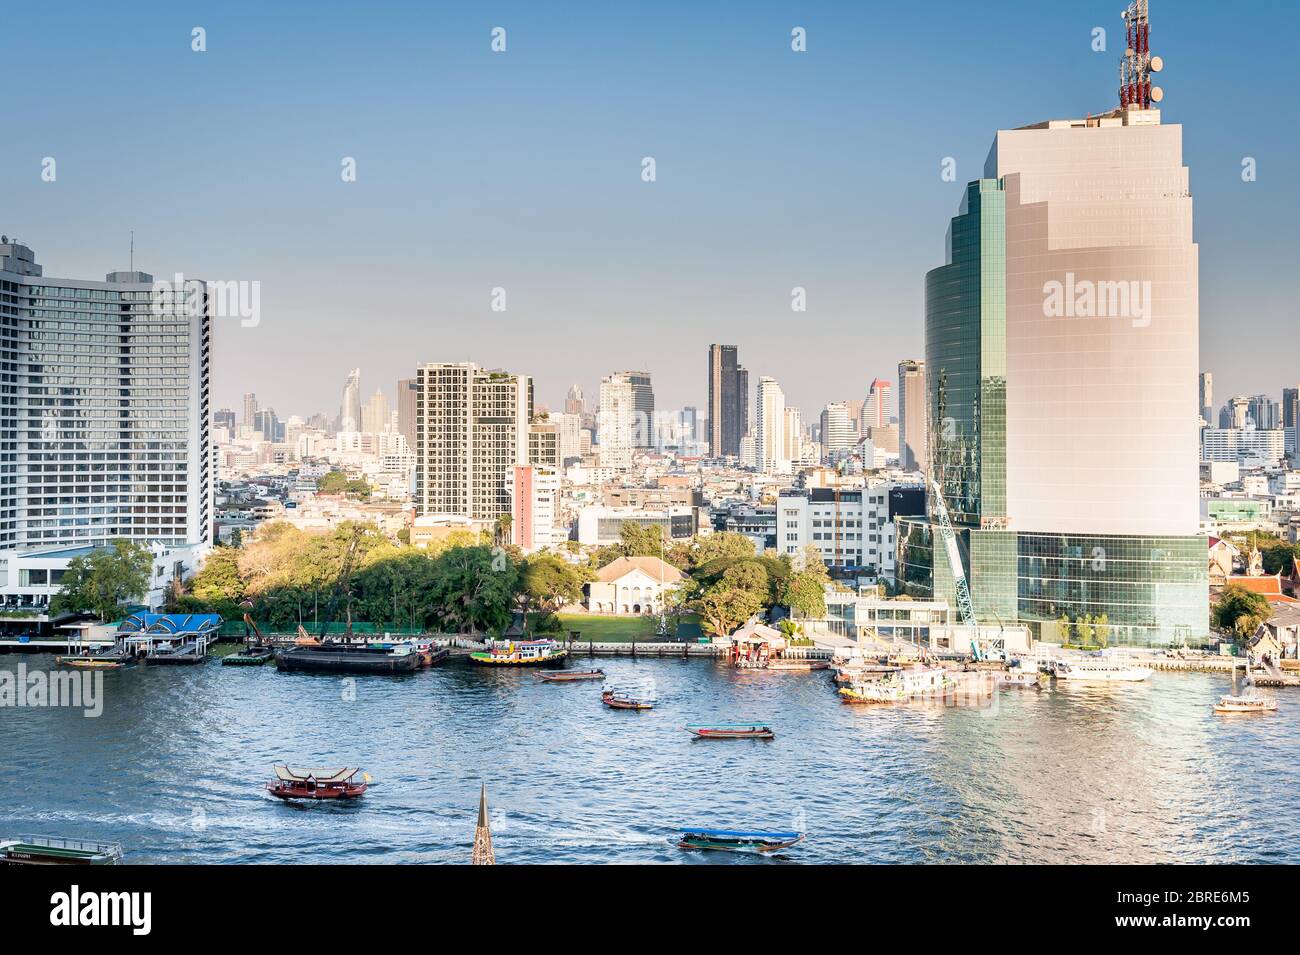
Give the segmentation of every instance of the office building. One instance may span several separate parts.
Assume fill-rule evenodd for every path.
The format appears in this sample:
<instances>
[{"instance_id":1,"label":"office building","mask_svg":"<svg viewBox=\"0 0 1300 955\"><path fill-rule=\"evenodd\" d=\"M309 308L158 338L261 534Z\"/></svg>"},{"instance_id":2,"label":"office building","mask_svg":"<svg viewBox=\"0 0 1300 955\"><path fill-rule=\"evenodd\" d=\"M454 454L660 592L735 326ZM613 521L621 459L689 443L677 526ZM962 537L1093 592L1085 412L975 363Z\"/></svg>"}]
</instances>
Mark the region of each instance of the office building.
<instances>
[{"instance_id":1,"label":"office building","mask_svg":"<svg viewBox=\"0 0 1300 955\"><path fill-rule=\"evenodd\" d=\"M356 368L349 372L345 380L342 395L339 417L338 430L345 432L356 432L362 430L360 369Z\"/></svg>"},{"instance_id":2,"label":"office building","mask_svg":"<svg viewBox=\"0 0 1300 955\"><path fill-rule=\"evenodd\" d=\"M884 379L877 378L872 381L860 414L858 430L860 436L865 435L870 428L885 427L891 423L893 411L892 404L892 384Z\"/></svg>"},{"instance_id":3,"label":"office building","mask_svg":"<svg viewBox=\"0 0 1300 955\"><path fill-rule=\"evenodd\" d=\"M1199 404L1201 417L1206 426L1214 424L1213 409L1213 375L1209 372L1202 372L1199 377Z\"/></svg>"},{"instance_id":4,"label":"office building","mask_svg":"<svg viewBox=\"0 0 1300 955\"><path fill-rule=\"evenodd\" d=\"M982 179L970 183L949 231L947 264L928 273L926 284L926 383L932 428L928 455L956 527L978 618L1027 622L1041 640L1069 639L1061 623L1106 614L1113 643L1155 646L1209 639L1205 538L1199 537L1197 456L1198 250L1192 235L1192 201L1181 149L1182 127L1161 123L1158 110L1131 102L1113 113L998 132ZM955 592L944 549L922 525L899 529L907 557L898 575L908 584L932 574L934 595L951 601Z\"/></svg>"},{"instance_id":5,"label":"office building","mask_svg":"<svg viewBox=\"0 0 1300 955\"><path fill-rule=\"evenodd\" d=\"M821 414L820 429L820 442L822 446L823 458L827 463L833 463L853 448L857 441L857 430L851 418L848 406L842 402L834 402L825 406Z\"/></svg>"},{"instance_id":6,"label":"office building","mask_svg":"<svg viewBox=\"0 0 1300 955\"><path fill-rule=\"evenodd\" d=\"M898 367L899 431L899 450L900 465L904 470L926 472L926 446L925 361L909 360L901 361Z\"/></svg>"},{"instance_id":7,"label":"office building","mask_svg":"<svg viewBox=\"0 0 1300 955\"><path fill-rule=\"evenodd\" d=\"M243 397L243 416L242 423L246 425L250 428L254 428L254 419L258 410L258 402L255 393L245 393Z\"/></svg>"},{"instance_id":8,"label":"office building","mask_svg":"<svg viewBox=\"0 0 1300 955\"><path fill-rule=\"evenodd\" d=\"M785 428L785 395L776 380L767 376L759 378L756 406L755 450L757 467L764 472L771 474L788 473L790 469L790 459L786 453Z\"/></svg>"},{"instance_id":9,"label":"office building","mask_svg":"<svg viewBox=\"0 0 1300 955\"><path fill-rule=\"evenodd\" d=\"M709 454L716 458L739 455L742 438L749 432L748 373L738 362L738 352L735 345L711 344L709 349L708 394Z\"/></svg>"},{"instance_id":10,"label":"office building","mask_svg":"<svg viewBox=\"0 0 1300 955\"><path fill-rule=\"evenodd\" d=\"M397 382L397 423L398 431L404 436L409 448L414 449L416 445L416 417L417 399L419 388L417 378L401 379Z\"/></svg>"},{"instance_id":11,"label":"office building","mask_svg":"<svg viewBox=\"0 0 1300 955\"><path fill-rule=\"evenodd\" d=\"M362 407L360 418L360 431L367 433L376 434L391 431L391 415L388 400L381 390L377 390Z\"/></svg>"}]
</instances>

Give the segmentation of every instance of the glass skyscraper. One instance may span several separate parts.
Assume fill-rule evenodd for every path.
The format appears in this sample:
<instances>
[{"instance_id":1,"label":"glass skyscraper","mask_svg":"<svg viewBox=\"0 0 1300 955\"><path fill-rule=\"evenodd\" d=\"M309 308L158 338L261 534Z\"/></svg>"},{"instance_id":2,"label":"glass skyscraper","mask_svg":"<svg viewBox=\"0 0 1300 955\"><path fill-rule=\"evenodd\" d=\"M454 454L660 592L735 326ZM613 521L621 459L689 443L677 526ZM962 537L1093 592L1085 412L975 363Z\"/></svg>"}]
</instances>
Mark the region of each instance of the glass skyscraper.
<instances>
[{"instance_id":1,"label":"glass skyscraper","mask_svg":"<svg viewBox=\"0 0 1300 955\"><path fill-rule=\"evenodd\" d=\"M980 622L1026 622L1039 639L1073 643L1102 617L1108 643L1152 646L1204 640L1208 633L1206 540L1198 535L1197 248L1192 237L1191 197L1181 155L1181 127L1161 125L1158 110L1131 107L1103 117L1050 122L998 133L982 179L970 183L949 231L947 263L926 275L926 358L930 473L943 488ZM954 598L952 571L924 522L899 525L899 581L909 589Z\"/></svg>"}]
</instances>

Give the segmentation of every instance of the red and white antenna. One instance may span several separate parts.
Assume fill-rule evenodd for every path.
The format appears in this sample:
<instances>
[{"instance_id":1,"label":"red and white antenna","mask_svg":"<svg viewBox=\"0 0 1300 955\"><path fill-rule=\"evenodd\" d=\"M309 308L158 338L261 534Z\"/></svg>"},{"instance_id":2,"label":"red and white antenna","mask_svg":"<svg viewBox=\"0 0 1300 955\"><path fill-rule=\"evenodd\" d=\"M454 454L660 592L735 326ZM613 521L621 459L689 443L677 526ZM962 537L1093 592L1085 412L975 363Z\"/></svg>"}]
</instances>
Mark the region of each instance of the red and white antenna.
<instances>
[{"instance_id":1,"label":"red and white antenna","mask_svg":"<svg viewBox=\"0 0 1300 955\"><path fill-rule=\"evenodd\" d=\"M1123 15L1126 26L1126 49L1120 65L1120 84L1119 93L1121 109L1133 108L1148 109L1163 99L1163 90L1152 83L1151 76L1163 69L1162 57L1150 55L1150 31L1148 11L1148 0L1133 0Z\"/></svg>"}]
</instances>

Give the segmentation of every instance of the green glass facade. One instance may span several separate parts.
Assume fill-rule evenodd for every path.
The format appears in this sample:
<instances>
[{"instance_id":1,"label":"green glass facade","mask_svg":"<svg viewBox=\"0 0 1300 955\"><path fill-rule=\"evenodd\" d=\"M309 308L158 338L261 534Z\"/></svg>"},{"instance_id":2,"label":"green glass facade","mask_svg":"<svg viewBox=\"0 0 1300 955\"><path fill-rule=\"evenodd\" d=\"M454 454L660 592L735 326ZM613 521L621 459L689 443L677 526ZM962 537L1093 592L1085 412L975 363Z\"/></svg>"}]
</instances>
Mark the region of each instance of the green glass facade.
<instances>
[{"instance_id":1,"label":"green glass facade","mask_svg":"<svg viewBox=\"0 0 1300 955\"><path fill-rule=\"evenodd\" d=\"M926 339L927 387L930 410L929 456L931 472L944 489L946 503L955 526L979 527L1006 518L1005 193L997 180L980 180L969 184L960 214L951 220L948 263L926 274Z\"/></svg>"}]
</instances>

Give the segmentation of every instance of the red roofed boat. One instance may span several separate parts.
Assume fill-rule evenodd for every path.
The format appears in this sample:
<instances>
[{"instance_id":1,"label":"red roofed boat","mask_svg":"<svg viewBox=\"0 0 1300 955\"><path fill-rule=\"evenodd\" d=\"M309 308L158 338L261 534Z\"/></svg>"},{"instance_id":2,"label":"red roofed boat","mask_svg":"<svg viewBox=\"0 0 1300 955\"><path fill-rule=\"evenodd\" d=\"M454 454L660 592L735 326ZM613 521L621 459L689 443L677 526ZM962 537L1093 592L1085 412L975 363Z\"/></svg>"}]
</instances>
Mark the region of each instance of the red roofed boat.
<instances>
[{"instance_id":1,"label":"red roofed boat","mask_svg":"<svg viewBox=\"0 0 1300 955\"><path fill-rule=\"evenodd\" d=\"M304 799L315 800L357 799L368 790L370 776L362 772L363 782L353 782L354 777L361 770L354 768L328 769L308 769L277 765L274 769L278 780L266 783L266 789L275 797L284 800Z\"/></svg>"}]
</instances>

